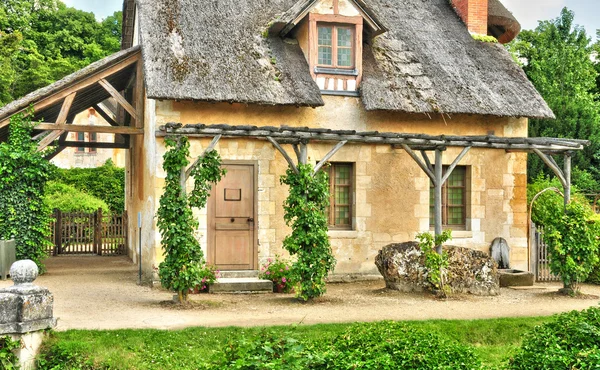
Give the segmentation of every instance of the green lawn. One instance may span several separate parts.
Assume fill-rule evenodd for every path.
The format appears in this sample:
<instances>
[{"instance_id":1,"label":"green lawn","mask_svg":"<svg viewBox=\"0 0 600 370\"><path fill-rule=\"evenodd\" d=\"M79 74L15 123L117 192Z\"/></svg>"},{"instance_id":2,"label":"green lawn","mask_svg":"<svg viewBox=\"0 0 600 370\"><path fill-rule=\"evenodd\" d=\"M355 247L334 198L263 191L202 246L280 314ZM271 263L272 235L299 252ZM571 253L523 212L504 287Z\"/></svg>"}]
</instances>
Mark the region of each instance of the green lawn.
<instances>
[{"instance_id":1,"label":"green lawn","mask_svg":"<svg viewBox=\"0 0 600 370\"><path fill-rule=\"evenodd\" d=\"M326 340L341 334L349 324L323 324L313 326L301 325L260 328L240 328L236 327L218 328L193 328L177 331L145 330L126 330L104 331L73 330L65 332L55 332L45 344L44 351L49 361L45 366L42 362L41 368L68 369L192 369L200 368L224 350L230 340L238 341L254 337L267 330L278 336L298 339L300 342L308 344ZM428 331L432 331L461 343L473 346L475 352L486 366L492 368L505 362L515 348L519 345L523 335L534 327L549 320L545 317L533 317L467 321L451 320L437 320L405 322L410 326ZM63 364L57 368L50 365Z\"/></svg>"}]
</instances>

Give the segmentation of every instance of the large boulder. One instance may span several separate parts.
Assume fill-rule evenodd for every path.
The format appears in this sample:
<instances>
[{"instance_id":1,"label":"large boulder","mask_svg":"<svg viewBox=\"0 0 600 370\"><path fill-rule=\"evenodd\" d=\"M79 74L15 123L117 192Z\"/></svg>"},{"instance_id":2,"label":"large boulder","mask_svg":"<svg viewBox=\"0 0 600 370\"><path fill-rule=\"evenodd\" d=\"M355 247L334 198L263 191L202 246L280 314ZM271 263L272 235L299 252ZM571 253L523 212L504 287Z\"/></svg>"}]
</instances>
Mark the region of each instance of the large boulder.
<instances>
[{"instance_id":1,"label":"large boulder","mask_svg":"<svg viewBox=\"0 0 600 370\"><path fill-rule=\"evenodd\" d=\"M486 253L468 248L452 246L444 246L444 250L448 255L449 265L445 272L446 286L454 293L468 293L476 295L499 295L499 281L496 263ZM417 242L405 242L407 243L392 244L385 246L377 255L375 263L379 271L384 278L387 288L407 292L417 292L433 289L427 280L427 270L425 266L425 257Z\"/></svg>"}]
</instances>

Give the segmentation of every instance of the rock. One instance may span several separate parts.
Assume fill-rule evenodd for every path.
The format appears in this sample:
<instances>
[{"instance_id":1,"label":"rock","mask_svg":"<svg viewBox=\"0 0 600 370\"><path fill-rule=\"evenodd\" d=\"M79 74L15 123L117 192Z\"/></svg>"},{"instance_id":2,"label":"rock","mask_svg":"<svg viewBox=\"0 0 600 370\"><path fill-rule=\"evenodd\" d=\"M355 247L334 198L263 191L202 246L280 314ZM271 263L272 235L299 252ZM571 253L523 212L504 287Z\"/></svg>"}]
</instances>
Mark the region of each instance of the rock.
<instances>
[{"instance_id":1,"label":"rock","mask_svg":"<svg viewBox=\"0 0 600 370\"><path fill-rule=\"evenodd\" d=\"M510 269L510 248L506 240L502 238L497 238L493 240L490 249L492 258L497 262L498 268L503 269Z\"/></svg>"},{"instance_id":2,"label":"rock","mask_svg":"<svg viewBox=\"0 0 600 370\"><path fill-rule=\"evenodd\" d=\"M469 293L477 295L499 295L499 282L496 264L486 253L462 247L445 246L444 250L448 255L449 265L445 272L446 286L454 293ZM427 270L424 264L424 255L416 241L404 243L386 245L377 255L375 263L379 271L384 278L387 288L407 292L417 292L433 289L427 280Z\"/></svg>"}]
</instances>

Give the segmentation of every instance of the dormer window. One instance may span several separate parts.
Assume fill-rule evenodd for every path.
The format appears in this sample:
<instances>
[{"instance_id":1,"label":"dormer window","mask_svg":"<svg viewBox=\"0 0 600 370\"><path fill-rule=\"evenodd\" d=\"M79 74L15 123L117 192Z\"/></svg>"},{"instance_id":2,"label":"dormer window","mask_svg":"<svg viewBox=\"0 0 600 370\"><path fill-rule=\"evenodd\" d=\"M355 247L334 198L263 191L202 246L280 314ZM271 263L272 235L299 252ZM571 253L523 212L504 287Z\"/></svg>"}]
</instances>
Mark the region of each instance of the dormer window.
<instances>
[{"instance_id":1,"label":"dormer window","mask_svg":"<svg viewBox=\"0 0 600 370\"><path fill-rule=\"evenodd\" d=\"M354 37L355 27L350 25L332 25L324 23L318 23L318 67L343 68L350 69L354 67L354 58L355 54Z\"/></svg>"},{"instance_id":2,"label":"dormer window","mask_svg":"<svg viewBox=\"0 0 600 370\"><path fill-rule=\"evenodd\" d=\"M323 94L335 95L358 96L358 92L362 78L362 65L363 35L370 39L386 31L385 27L378 21L374 14L363 0L299 0L292 8L271 25L270 32L279 34L280 37L290 37L296 39L305 56L309 66L311 75Z\"/></svg>"}]
</instances>

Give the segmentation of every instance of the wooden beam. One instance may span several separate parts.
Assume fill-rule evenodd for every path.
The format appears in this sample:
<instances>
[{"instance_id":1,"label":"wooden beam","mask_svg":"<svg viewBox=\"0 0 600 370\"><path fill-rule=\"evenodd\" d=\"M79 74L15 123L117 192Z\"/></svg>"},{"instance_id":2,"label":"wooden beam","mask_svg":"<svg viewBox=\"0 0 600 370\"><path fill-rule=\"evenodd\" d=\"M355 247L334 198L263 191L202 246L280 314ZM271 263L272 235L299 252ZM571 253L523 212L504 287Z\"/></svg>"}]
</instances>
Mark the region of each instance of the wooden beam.
<instances>
[{"instance_id":1,"label":"wooden beam","mask_svg":"<svg viewBox=\"0 0 600 370\"><path fill-rule=\"evenodd\" d=\"M563 189L567 189L567 183L563 172L556 164L555 166L556 161L550 160L550 156L545 154L541 150L537 149L533 149L534 151L540 158L555 174L557 176L563 187Z\"/></svg>"},{"instance_id":2,"label":"wooden beam","mask_svg":"<svg viewBox=\"0 0 600 370\"><path fill-rule=\"evenodd\" d=\"M77 93L73 92L67 96L64 100L56 122L57 125L62 125L66 122L73 102L75 98ZM48 135L41 140L38 145L38 151L42 151L45 149L53 142L66 132L63 130L61 131L52 131L48 133Z\"/></svg>"},{"instance_id":3,"label":"wooden beam","mask_svg":"<svg viewBox=\"0 0 600 370\"><path fill-rule=\"evenodd\" d=\"M59 144L62 147L79 147L86 148L109 149L129 149L129 145L125 143L120 143L98 142L92 142L70 141L65 141Z\"/></svg>"},{"instance_id":4,"label":"wooden beam","mask_svg":"<svg viewBox=\"0 0 600 370\"><path fill-rule=\"evenodd\" d=\"M297 174L299 174L298 168L297 167L294 163L290 156L287 153L272 137L268 136L267 135L267 140L283 155L287 162L290 168Z\"/></svg>"},{"instance_id":5,"label":"wooden beam","mask_svg":"<svg viewBox=\"0 0 600 370\"><path fill-rule=\"evenodd\" d=\"M465 155L466 155L471 148L469 147L465 147L459 155L453 162L449 167L446 172L443 176L442 181L442 185L446 182L452 173L452 172Z\"/></svg>"},{"instance_id":6,"label":"wooden beam","mask_svg":"<svg viewBox=\"0 0 600 370\"><path fill-rule=\"evenodd\" d=\"M135 103L135 107L137 114L137 118L135 121L135 127L142 128L143 126L145 103L145 93L143 73L143 62L141 58L136 65L136 81L133 100Z\"/></svg>"},{"instance_id":7,"label":"wooden beam","mask_svg":"<svg viewBox=\"0 0 600 370\"><path fill-rule=\"evenodd\" d=\"M101 79L97 81L129 114L136 120L138 119L136 110L106 79Z\"/></svg>"},{"instance_id":8,"label":"wooden beam","mask_svg":"<svg viewBox=\"0 0 600 370\"><path fill-rule=\"evenodd\" d=\"M99 104L93 104L92 106L104 120L112 126L123 126L123 124L120 124L115 121Z\"/></svg>"},{"instance_id":9,"label":"wooden beam","mask_svg":"<svg viewBox=\"0 0 600 370\"><path fill-rule=\"evenodd\" d=\"M428 167L414 152L408 145L404 144L402 144L403 149L408 153L419 166L431 180L435 184L436 179L434 173Z\"/></svg>"},{"instance_id":10,"label":"wooden beam","mask_svg":"<svg viewBox=\"0 0 600 370\"><path fill-rule=\"evenodd\" d=\"M571 162L572 162L570 153L565 153L564 158L564 168L563 173L565 181L566 186L564 188L564 199L565 207L570 203L571 199Z\"/></svg>"},{"instance_id":11,"label":"wooden beam","mask_svg":"<svg viewBox=\"0 0 600 370\"><path fill-rule=\"evenodd\" d=\"M434 167L435 171L434 192L434 218L435 224L434 228L436 237L441 235L443 231L442 206L442 197L443 175L442 177L443 170L442 151L436 149L435 154L435 162ZM436 246L436 252L441 255L442 253L442 246Z\"/></svg>"},{"instance_id":12,"label":"wooden beam","mask_svg":"<svg viewBox=\"0 0 600 370\"><path fill-rule=\"evenodd\" d=\"M37 130L62 130L70 132L89 132L104 133L113 134L136 135L143 135L144 132L143 129L125 126L109 126L87 125L66 125L68 124L58 125L50 123L41 123L34 128Z\"/></svg>"},{"instance_id":13,"label":"wooden beam","mask_svg":"<svg viewBox=\"0 0 600 370\"><path fill-rule=\"evenodd\" d=\"M206 154L214 149L220 139L221 139L222 135L217 135L219 136L214 137L209 146L205 149L201 155L197 157L193 164L189 166L185 173L186 177L186 181L189 178L194 168L198 165L200 161Z\"/></svg>"},{"instance_id":14,"label":"wooden beam","mask_svg":"<svg viewBox=\"0 0 600 370\"><path fill-rule=\"evenodd\" d=\"M315 166L314 171L315 176L318 172L323 166L326 163L348 142L346 141L341 141Z\"/></svg>"},{"instance_id":15,"label":"wooden beam","mask_svg":"<svg viewBox=\"0 0 600 370\"><path fill-rule=\"evenodd\" d=\"M433 173L434 169L428 156L425 150L421 150L421 155L428 169Z\"/></svg>"}]
</instances>

